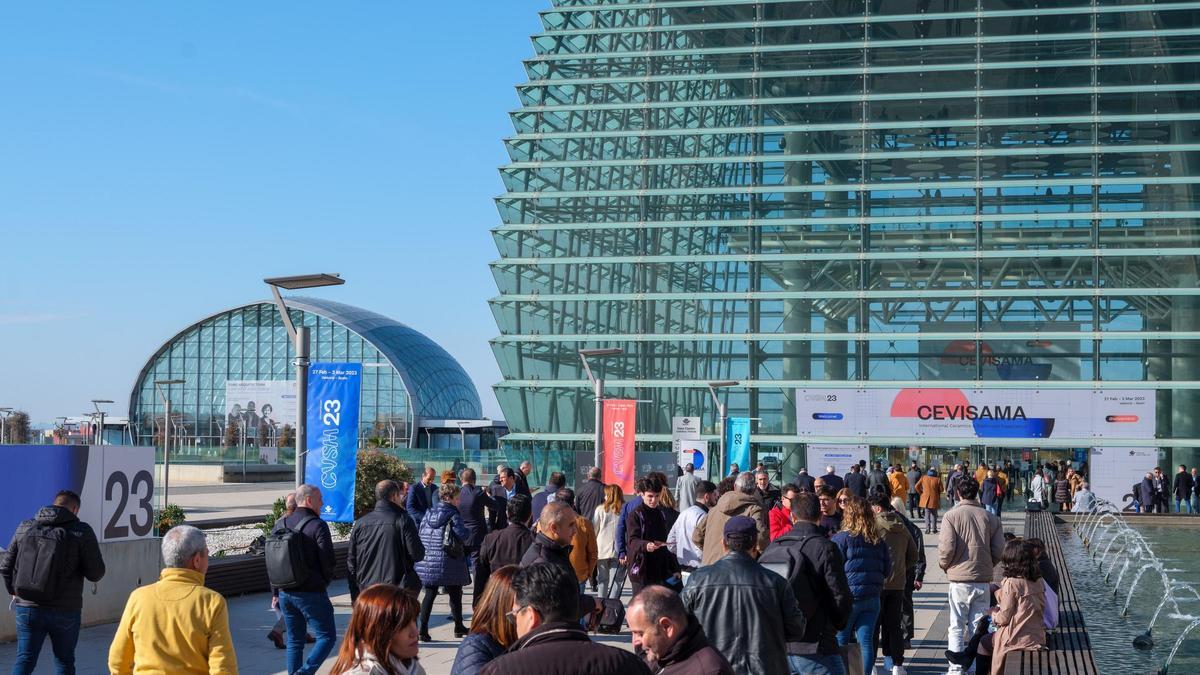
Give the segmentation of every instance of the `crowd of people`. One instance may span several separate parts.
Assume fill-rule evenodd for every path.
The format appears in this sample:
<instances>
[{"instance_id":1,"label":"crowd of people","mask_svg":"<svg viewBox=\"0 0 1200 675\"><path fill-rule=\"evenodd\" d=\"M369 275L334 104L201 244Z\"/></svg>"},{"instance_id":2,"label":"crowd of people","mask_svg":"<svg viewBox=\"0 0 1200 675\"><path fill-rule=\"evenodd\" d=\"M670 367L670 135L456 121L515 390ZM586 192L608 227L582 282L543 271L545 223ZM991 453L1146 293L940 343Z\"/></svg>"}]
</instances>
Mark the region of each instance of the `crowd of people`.
<instances>
[{"instance_id":1,"label":"crowd of people","mask_svg":"<svg viewBox=\"0 0 1200 675\"><path fill-rule=\"evenodd\" d=\"M314 674L337 649L333 674L419 675L421 644L429 641L434 599L446 594L458 646L453 675L520 673L665 673L675 675L882 672L903 675L914 632L914 593L922 589L926 568L925 535L937 535L937 563L949 580L948 664L951 674L984 664L995 673L1011 651L1040 648L1056 604L1057 576L1037 541L1005 540L999 514L1012 489L1008 471L991 466L956 465L944 482L936 469L859 464L840 477L830 466L817 478L802 469L793 483L776 487L763 467L709 482L687 465L673 482L657 471L641 477L628 501L619 486L603 484L598 468L572 490L561 473L552 473L541 491L530 491L528 463L515 470L502 465L484 488L471 468L440 477L428 467L416 483L386 480L375 486L376 505L353 525L347 560L353 614L339 645L329 589L336 563L329 527L320 517L323 495L315 485L299 485L266 543L267 568L281 624L268 636L285 651L287 673ZM203 586L209 555L203 531L178 525L163 536L161 579L132 592L109 653L111 672L237 673L225 599ZM94 533L76 517L79 497L65 491L20 530L0 563L9 591L17 598L20 639L17 673L30 673L48 635L61 673L71 671L83 580L103 577L104 567ZM38 594L25 551L59 528L71 552L52 595ZM594 642L588 632L617 633L627 624L633 652ZM1068 505L1088 490L1084 481L1071 493L1072 470L1061 471ZM469 623L462 603L466 587L472 588ZM634 595L626 608L620 600L627 581ZM74 617L74 631L58 629L67 615ZM1003 564L1004 582L992 584L997 564ZM943 496L953 507L942 514Z\"/></svg>"}]
</instances>

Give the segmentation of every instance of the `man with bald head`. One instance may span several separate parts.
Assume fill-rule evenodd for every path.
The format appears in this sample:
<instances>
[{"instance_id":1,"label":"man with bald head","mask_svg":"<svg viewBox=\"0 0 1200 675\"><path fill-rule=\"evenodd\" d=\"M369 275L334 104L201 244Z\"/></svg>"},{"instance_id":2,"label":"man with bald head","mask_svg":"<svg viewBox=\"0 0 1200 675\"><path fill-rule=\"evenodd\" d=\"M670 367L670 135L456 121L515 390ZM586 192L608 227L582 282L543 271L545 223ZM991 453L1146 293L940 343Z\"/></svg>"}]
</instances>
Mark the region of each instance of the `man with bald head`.
<instances>
[{"instance_id":1,"label":"man with bald head","mask_svg":"<svg viewBox=\"0 0 1200 675\"><path fill-rule=\"evenodd\" d=\"M575 572L570 560L571 543L576 533L576 513L569 503L559 501L547 503L543 509L537 524L537 533L532 544L521 559L520 566L524 568L537 563L548 563L561 568L575 578ZM603 605L599 599L580 593L580 617L602 610Z\"/></svg>"},{"instance_id":2,"label":"man with bald head","mask_svg":"<svg viewBox=\"0 0 1200 675\"><path fill-rule=\"evenodd\" d=\"M352 602L359 591L377 583L384 583L401 587L415 596L422 586L415 573L414 564L424 558L425 549L420 539L417 526L403 507L403 488L397 481L383 479L375 487L376 504L373 510L355 521L350 538L347 566Z\"/></svg>"},{"instance_id":3,"label":"man with bald head","mask_svg":"<svg viewBox=\"0 0 1200 675\"><path fill-rule=\"evenodd\" d=\"M678 594L666 587L653 585L645 588L634 597L627 610L627 619L635 652L642 654L653 673L678 673L682 675L697 673L708 675L733 675L734 671L726 659L711 646L698 620L686 610Z\"/></svg>"}]
</instances>

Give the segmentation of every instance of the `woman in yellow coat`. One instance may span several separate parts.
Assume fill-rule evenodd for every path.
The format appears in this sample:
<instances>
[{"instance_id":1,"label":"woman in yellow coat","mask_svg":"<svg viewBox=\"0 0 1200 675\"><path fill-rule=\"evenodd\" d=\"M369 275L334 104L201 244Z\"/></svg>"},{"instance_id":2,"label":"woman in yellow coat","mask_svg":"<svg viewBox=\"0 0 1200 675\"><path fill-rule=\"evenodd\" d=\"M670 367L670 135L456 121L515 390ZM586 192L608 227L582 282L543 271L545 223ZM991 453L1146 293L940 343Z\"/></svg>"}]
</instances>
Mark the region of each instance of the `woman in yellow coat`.
<instances>
[{"instance_id":1,"label":"woman in yellow coat","mask_svg":"<svg viewBox=\"0 0 1200 675\"><path fill-rule=\"evenodd\" d=\"M944 488L943 484L935 469L930 468L925 476L921 478L916 487L916 491L920 495L919 506L925 510L925 534L938 533L938 513Z\"/></svg>"},{"instance_id":2,"label":"woman in yellow coat","mask_svg":"<svg viewBox=\"0 0 1200 675\"><path fill-rule=\"evenodd\" d=\"M906 499L909 483L907 478L903 471L892 469L888 475L888 479L891 487L892 492L891 496L902 500Z\"/></svg>"}]
</instances>

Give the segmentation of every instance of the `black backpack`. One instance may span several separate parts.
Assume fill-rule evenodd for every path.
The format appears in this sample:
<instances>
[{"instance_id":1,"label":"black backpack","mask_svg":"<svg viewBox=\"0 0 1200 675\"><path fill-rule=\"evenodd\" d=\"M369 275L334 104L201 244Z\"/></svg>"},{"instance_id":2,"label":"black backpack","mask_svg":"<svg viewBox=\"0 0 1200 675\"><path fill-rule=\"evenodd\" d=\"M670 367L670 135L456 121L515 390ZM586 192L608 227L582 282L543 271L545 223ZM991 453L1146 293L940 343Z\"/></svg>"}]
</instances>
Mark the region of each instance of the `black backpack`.
<instances>
[{"instance_id":1,"label":"black backpack","mask_svg":"<svg viewBox=\"0 0 1200 675\"><path fill-rule=\"evenodd\" d=\"M294 589L304 584L310 575L309 565L303 551L303 540L301 529L309 522L316 519L315 515L303 518L294 528L280 527L267 536L264 544L267 572L271 585L282 590Z\"/></svg>"},{"instance_id":2,"label":"black backpack","mask_svg":"<svg viewBox=\"0 0 1200 675\"><path fill-rule=\"evenodd\" d=\"M17 596L24 600L35 603L49 603L55 599L60 580L66 573L69 552L68 533L65 528L51 525L35 524L26 531L18 546L13 584Z\"/></svg>"}]
</instances>

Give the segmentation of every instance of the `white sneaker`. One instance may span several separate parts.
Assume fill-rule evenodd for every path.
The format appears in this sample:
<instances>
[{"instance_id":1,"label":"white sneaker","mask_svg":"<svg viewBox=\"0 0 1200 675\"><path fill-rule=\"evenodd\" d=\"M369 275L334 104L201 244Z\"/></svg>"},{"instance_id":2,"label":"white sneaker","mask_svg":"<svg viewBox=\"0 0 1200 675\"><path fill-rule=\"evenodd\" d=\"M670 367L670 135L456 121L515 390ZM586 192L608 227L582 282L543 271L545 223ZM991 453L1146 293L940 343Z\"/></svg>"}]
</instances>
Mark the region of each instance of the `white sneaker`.
<instances>
[{"instance_id":1,"label":"white sneaker","mask_svg":"<svg viewBox=\"0 0 1200 675\"><path fill-rule=\"evenodd\" d=\"M907 675L906 669L902 666L896 665L898 666L893 666L892 671L892 675Z\"/></svg>"}]
</instances>

